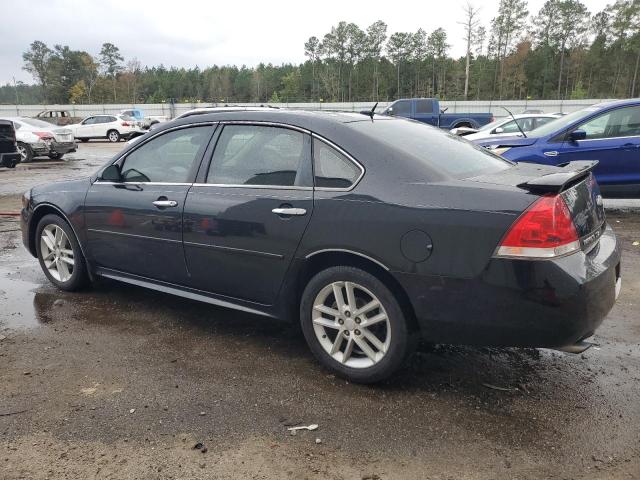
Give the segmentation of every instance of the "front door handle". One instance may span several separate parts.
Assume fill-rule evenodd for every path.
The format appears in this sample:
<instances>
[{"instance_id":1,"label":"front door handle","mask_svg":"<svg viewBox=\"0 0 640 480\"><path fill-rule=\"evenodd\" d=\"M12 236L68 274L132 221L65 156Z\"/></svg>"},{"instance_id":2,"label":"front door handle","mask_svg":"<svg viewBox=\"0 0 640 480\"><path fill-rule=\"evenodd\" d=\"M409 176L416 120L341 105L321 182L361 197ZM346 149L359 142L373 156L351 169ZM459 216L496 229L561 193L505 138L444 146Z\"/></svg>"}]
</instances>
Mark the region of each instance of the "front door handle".
<instances>
[{"instance_id":1,"label":"front door handle","mask_svg":"<svg viewBox=\"0 0 640 480\"><path fill-rule=\"evenodd\" d=\"M176 207L178 204L178 202L173 200L157 200L153 202L153 205L159 208Z\"/></svg>"},{"instance_id":2,"label":"front door handle","mask_svg":"<svg viewBox=\"0 0 640 480\"><path fill-rule=\"evenodd\" d=\"M548 157L557 157L559 153L558 151L545 151L547 152L543 152L543 156L544 155Z\"/></svg>"},{"instance_id":3,"label":"front door handle","mask_svg":"<svg viewBox=\"0 0 640 480\"><path fill-rule=\"evenodd\" d=\"M284 208L280 207L282 208L274 208L271 212L278 215L293 216L301 216L306 214L306 209L300 208Z\"/></svg>"}]
</instances>

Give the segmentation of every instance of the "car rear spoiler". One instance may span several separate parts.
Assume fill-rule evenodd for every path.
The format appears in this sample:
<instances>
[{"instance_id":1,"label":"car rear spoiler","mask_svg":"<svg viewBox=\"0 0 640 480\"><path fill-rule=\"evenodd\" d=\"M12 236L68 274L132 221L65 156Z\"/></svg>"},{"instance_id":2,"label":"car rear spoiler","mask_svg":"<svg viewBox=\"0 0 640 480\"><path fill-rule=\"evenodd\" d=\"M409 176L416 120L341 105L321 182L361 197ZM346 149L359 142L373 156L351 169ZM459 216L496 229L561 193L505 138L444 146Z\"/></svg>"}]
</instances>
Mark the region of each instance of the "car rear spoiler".
<instances>
[{"instance_id":1,"label":"car rear spoiler","mask_svg":"<svg viewBox=\"0 0 640 480\"><path fill-rule=\"evenodd\" d=\"M517 186L532 192L543 193L559 193L582 180L587 176L599 162L595 161L574 161L556 165L562 169L554 173L547 174L527 181Z\"/></svg>"}]
</instances>

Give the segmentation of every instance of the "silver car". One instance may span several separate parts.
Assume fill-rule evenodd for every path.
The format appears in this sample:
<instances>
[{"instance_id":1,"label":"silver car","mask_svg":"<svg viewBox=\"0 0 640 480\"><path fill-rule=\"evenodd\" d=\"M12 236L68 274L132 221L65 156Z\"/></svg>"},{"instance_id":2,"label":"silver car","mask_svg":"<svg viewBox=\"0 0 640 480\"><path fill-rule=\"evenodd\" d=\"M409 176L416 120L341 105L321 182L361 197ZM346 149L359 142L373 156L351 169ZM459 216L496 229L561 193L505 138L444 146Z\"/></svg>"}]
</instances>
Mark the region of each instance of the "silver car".
<instances>
[{"instance_id":1,"label":"silver car","mask_svg":"<svg viewBox=\"0 0 640 480\"><path fill-rule=\"evenodd\" d=\"M25 163L30 162L36 157L41 157L45 156L51 159L61 159L66 153L75 152L77 148L72 131L66 127L58 127L47 122L29 117L5 117L4 120L8 120L12 122L15 127L17 147L21 157L21 162Z\"/></svg>"}]
</instances>

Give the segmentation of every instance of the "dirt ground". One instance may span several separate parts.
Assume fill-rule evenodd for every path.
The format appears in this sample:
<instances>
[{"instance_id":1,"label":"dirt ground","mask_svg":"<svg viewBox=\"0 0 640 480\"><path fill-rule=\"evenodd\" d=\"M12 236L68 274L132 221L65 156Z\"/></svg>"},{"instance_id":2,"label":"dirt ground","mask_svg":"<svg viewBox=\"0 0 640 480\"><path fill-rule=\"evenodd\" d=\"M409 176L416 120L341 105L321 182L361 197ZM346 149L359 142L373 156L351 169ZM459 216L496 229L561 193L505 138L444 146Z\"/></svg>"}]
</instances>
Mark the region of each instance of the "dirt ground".
<instances>
[{"instance_id":1,"label":"dirt ground","mask_svg":"<svg viewBox=\"0 0 640 480\"><path fill-rule=\"evenodd\" d=\"M22 247L16 219L0 216L0 479L381 479L521 479L640 478L640 245L640 216L632 210L609 212L609 220L623 243L623 290L616 305L593 339L597 346L580 355L541 350L422 346L406 370L381 386L356 386L334 377L315 362L297 331L288 325L105 280L82 293L65 293L50 287L36 261ZM0 170L0 212L18 210L20 193L34 184L91 172L122 146L91 142L65 162L39 162L12 170ZM318 430L290 435L287 426L319 424Z\"/></svg>"}]
</instances>

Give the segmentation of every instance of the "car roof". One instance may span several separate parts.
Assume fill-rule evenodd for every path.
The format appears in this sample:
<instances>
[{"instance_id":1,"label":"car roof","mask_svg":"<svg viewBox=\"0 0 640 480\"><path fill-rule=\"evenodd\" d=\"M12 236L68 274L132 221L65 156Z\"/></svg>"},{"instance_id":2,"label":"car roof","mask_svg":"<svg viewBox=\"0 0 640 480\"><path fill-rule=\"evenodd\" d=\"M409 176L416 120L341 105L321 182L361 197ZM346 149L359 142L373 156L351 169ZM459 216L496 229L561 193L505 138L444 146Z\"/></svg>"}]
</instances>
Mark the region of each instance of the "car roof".
<instances>
[{"instance_id":1,"label":"car roof","mask_svg":"<svg viewBox=\"0 0 640 480\"><path fill-rule=\"evenodd\" d=\"M260 111L264 109L279 109L278 107L268 106L269 105L253 106L232 105L230 106L202 107L190 110L179 115L177 119L195 115L199 115L207 113L220 113L238 111Z\"/></svg>"},{"instance_id":2,"label":"car roof","mask_svg":"<svg viewBox=\"0 0 640 480\"><path fill-rule=\"evenodd\" d=\"M640 98L632 98L634 99L611 100L598 103L590 106L593 107L602 108L606 108L620 106L632 106L640 104Z\"/></svg>"}]
</instances>

